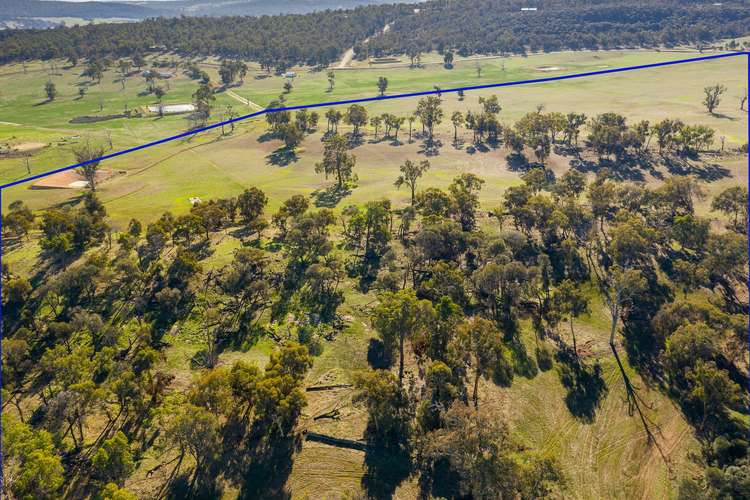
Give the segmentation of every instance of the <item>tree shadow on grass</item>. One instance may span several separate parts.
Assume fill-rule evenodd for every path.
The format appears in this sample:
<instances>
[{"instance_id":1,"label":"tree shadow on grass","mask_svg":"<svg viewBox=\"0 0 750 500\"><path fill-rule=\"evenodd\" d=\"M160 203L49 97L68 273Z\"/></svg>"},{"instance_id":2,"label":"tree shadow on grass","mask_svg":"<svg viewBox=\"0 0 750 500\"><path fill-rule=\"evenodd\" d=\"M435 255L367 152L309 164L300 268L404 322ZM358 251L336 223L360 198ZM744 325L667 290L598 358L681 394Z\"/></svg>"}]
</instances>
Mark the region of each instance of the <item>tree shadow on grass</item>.
<instances>
[{"instance_id":1,"label":"tree shadow on grass","mask_svg":"<svg viewBox=\"0 0 750 500\"><path fill-rule=\"evenodd\" d=\"M291 494L286 488L286 483L292 470L294 452L301 450L301 438L297 435L287 437L271 439L261 452L250 454L238 452L234 454L234 459L238 465L242 466L239 470L241 474L240 488L238 499L244 500L257 499L265 499L286 500L291 498ZM255 460L248 464L243 463L247 456L256 456Z\"/></svg>"},{"instance_id":2,"label":"tree shadow on grass","mask_svg":"<svg viewBox=\"0 0 750 500\"><path fill-rule=\"evenodd\" d=\"M165 491L164 497L168 500L178 500L188 498L195 498L190 487L190 479L188 473L182 473L177 476L170 482L166 492Z\"/></svg>"},{"instance_id":3,"label":"tree shadow on grass","mask_svg":"<svg viewBox=\"0 0 750 500\"><path fill-rule=\"evenodd\" d=\"M241 319L238 331L229 333L224 342L226 348L246 352L258 343L260 339L266 335L266 330L260 325Z\"/></svg>"},{"instance_id":4,"label":"tree shadow on grass","mask_svg":"<svg viewBox=\"0 0 750 500\"><path fill-rule=\"evenodd\" d=\"M731 121L735 121L738 119L733 117L726 115L722 113L718 113L712 112L711 114L714 118L725 119Z\"/></svg>"},{"instance_id":5,"label":"tree shadow on grass","mask_svg":"<svg viewBox=\"0 0 750 500\"><path fill-rule=\"evenodd\" d=\"M262 134L258 136L257 141L260 143L268 142L277 138L275 134L271 131L267 131Z\"/></svg>"},{"instance_id":6,"label":"tree shadow on grass","mask_svg":"<svg viewBox=\"0 0 750 500\"><path fill-rule=\"evenodd\" d=\"M513 369L515 373L528 379L534 378L538 374L539 369L535 360L528 353L524 344L519 339L512 339L506 343L512 354L514 364Z\"/></svg>"},{"instance_id":7,"label":"tree shadow on grass","mask_svg":"<svg viewBox=\"0 0 750 500\"><path fill-rule=\"evenodd\" d=\"M645 180L640 160L638 157L630 155L623 155L621 158L614 160L603 158L599 161L598 169L607 168L612 176L619 181L632 181L641 182Z\"/></svg>"},{"instance_id":8,"label":"tree shadow on grass","mask_svg":"<svg viewBox=\"0 0 750 500\"><path fill-rule=\"evenodd\" d=\"M388 500L392 498L397 488L412 472L412 466L410 453L406 442L394 442L384 446L368 447L364 458L365 473L360 482L367 493L368 498Z\"/></svg>"},{"instance_id":9,"label":"tree shadow on grass","mask_svg":"<svg viewBox=\"0 0 750 500\"><path fill-rule=\"evenodd\" d=\"M702 163L691 163L687 158L671 157L664 157L663 161L669 173L673 175L679 175L683 176L692 175L705 182L714 182L729 177L731 174L730 170L718 164Z\"/></svg>"},{"instance_id":10,"label":"tree shadow on grass","mask_svg":"<svg viewBox=\"0 0 750 500\"><path fill-rule=\"evenodd\" d=\"M420 476L419 481L420 492L423 498L462 498L459 488L461 477L451 466L447 458L441 458L432 463L432 467L426 471L423 470Z\"/></svg>"},{"instance_id":11,"label":"tree shadow on grass","mask_svg":"<svg viewBox=\"0 0 750 500\"><path fill-rule=\"evenodd\" d=\"M440 149L442 146L442 142L438 139L434 138L432 141L426 140L424 141L423 146L418 152L418 154L423 154L426 156L436 156L440 154Z\"/></svg>"},{"instance_id":12,"label":"tree shadow on grass","mask_svg":"<svg viewBox=\"0 0 750 500\"><path fill-rule=\"evenodd\" d=\"M260 239L262 231L264 227L251 224L243 224L231 230L228 233L235 238L242 240L242 246L249 247L260 248L261 244ZM249 239L251 237L255 238Z\"/></svg>"},{"instance_id":13,"label":"tree shadow on grass","mask_svg":"<svg viewBox=\"0 0 750 500\"><path fill-rule=\"evenodd\" d=\"M353 132L346 135L348 142L348 146L350 149L354 149L364 144L365 144L365 139L363 134L361 133L356 134L356 136Z\"/></svg>"},{"instance_id":14,"label":"tree shadow on grass","mask_svg":"<svg viewBox=\"0 0 750 500\"><path fill-rule=\"evenodd\" d=\"M526 173L530 168L530 164L527 158L521 153L514 152L506 155L506 160L509 170L515 172L519 172Z\"/></svg>"},{"instance_id":15,"label":"tree shadow on grass","mask_svg":"<svg viewBox=\"0 0 750 500\"><path fill-rule=\"evenodd\" d=\"M299 160L295 150L283 147L276 150L270 154L266 156L267 163L272 165L284 167Z\"/></svg>"},{"instance_id":16,"label":"tree shadow on grass","mask_svg":"<svg viewBox=\"0 0 750 500\"><path fill-rule=\"evenodd\" d=\"M237 421L230 421L223 431L223 443L222 450L203 471L199 471L192 490L185 482L176 481L171 489L175 493L169 498L192 498L209 499L222 498L222 488L219 478L223 478L239 489L237 499L264 499L287 500L291 498L291 494L285 487L292 469L294 454L301 449L301 435L293 433L287 436L262 425L252 429L246 435L241 423Z\"/></svg>"},{"instance_id":17,"label":"tree shadow on grass","mask_svg":"<svg viewBox=\"0 0 750 500\"><path fill-rule=\"evenodd\" d=\"M490 148L488 146L485 142L473 142L474 153L475 152L482 153L486 153L490 152Z\"/></svg>"},{"instance_id":18,"label":"tree shadow on grass","mask_svg":"<svg viewBox=\"0 0 750 500\"><path fill-rule=\"evenodd\" d=\"M592 366L588 366L581 360L577 359L570 348L563 348L557 352L557 358L559 362L558 371L561 382L568 392L565 398L566 405L573 416L587 423L593 422L596 412L608 390L605 382L601 374L601 365L597 362Z\"/></svg>"},{"instance_id":19,"label":"tree shadow on grass","mask_svg":"<svg viewBox=\"0 0 750 500\"><path fill-rule=\"evenodd\" d=\"M380 339L374 338L369 339L367 358L368 364L374 369L385 369L391 366L392 360L383 343Z\"/></svg>"},{"instance_id":20,"label":"tree shadow on grass","mask_svg":"<svg viewBox=\"0 0 750 500\"><path fill-rule=\"evenodd\" d=\"M208 353L206 349L201 349L192 356L190 360L190 368L194 370L209 367L208 360Z\"/></svg>"},{"instance_id":21,"label":"tree shadow on grass","mask_svg":"<svg viewBox=\"0 0 750 500\"><path fill-rule=\"evenodd\" d=\"M623 181L631 181L640 182L645 180L643 169L652 173L656 172L655 176L659 175L652 165L645 156L625 155L616 160L605 158L600 159L598 162L585 159L580 157L571 159L569 163L570 167L582 173L597 173L604 168L608 169L610 173L616 180Z\"/></svg>"},{"instance_id":22,"label":"tree shadow on grass","mask_svg":"<svg viewBox=\"0 0 750 500\"><path fill-rule=\"evenodd\" d=\"M333 185L325 188L314 191L312 195L316 207L321 208L335 208L342 199L351 194L352 190L348 187L343 187L341 188L337 185Z\"/></svg>"}]
</instances>

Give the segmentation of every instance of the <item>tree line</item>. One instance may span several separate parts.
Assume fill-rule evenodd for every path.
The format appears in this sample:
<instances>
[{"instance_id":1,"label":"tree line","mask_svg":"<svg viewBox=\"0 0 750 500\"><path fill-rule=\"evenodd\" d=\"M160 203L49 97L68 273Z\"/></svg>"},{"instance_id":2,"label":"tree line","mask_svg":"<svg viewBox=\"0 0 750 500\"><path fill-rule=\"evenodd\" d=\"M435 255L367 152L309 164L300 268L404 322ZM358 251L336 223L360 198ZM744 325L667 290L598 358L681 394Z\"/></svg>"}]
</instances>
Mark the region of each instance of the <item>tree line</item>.
<instances>
[{"instance_id":1,"label":"tree line","mask_svg":"<svg viewBox=\"0 0 750 500\"><path fill-rule=\"evenodd\" d=\"M455 52L462 56L474 54L503 54L561 50L606 49L637 47L673 47L680 44L704 46L722 38L733 38L747 35L748 12L743 2L724 2L718 5L698 4L668 0L615 2L567 1L547 1L536 6L536 12L520 11L528 4L510 0L460 0L453 2L435 1L422 4L418 15L400 17L387 32L371 37L366 44L360 44L357 49L357 57L408 54L412 59L421 52L437 51L441 53Z\"/></svg>"},{"instance_id":2,"label":"tree line","mask_svg":"<svg viewBox=\"0 0 750 500\"><path fill-rule=\"evenodd\" d=\"M473 54L523 53L540 51L672 46L681 44L706 45L723 38L735 38L747 35L748 13L743 2L723 2L719 5L695 4L670 0L611 2L567 2L560 0L544 2L535 12L521 12L522 3L509 0L462 0L455 2L433 0L421 4L418 13L408 4L363 6L352 10L321 11L316 13L254 17L204 17L156 18L134 23L65 27L43 30L5 30L0 33L0 63L23 60L77 57L130 56L152 50L174 51L187 56L209 55L249 59L280 71L297 64L326 66L355 44L357 57L406 54L414 62L421 52L436 51L466 56ZM387 33L377 34L386 23L393 23Z\"/></svg>"},{"instance_id":3,"label":"tree line","mask_svg":"<svg viewBox=\"0 0 750 500\"><path fill-rule=\"evenodd\" d=\"M288 15L253 17L202 17L156 18L128 24L107 24L57 28L44 30L4 30L0 35L0 63L29 59L126 57L153 51L174 51L186 56L214 55L254 60L268 68L275 68L281 71L293 65L304 64L312 66L327 65L338 59L348 48L379 30L392 19L407 10L405 6L382 6L374 5L346 11L325 11L302 15Z\"/></svg>"},{"instance_id":4,"label":"tree line","mask_svg":"<svg viewBox=\"0 0 750 500\"><path fill-rule=\"evenodd\" d=\"M502 123L500 119L502 107L496 95L479 98L480 109L465 112L455 111L450 115L450 122L453 127L453 143L457 148L463 141L458 132L467 129L471 134L470 144L476 147L486 144L496 147L504 146L511 150L509 161L516 164L519 159L527 169L530 163L527 153L531 154L538 164L543 166L555 149L562 154L573 153L581 162L585 154L595 154L601 164L608 164L616 174L624 173L633 165L649 166L656 155L667 161L670 157L697 158L699 153L711 150L716 142L715 131L707 126L686 124L682 120L669 118L654 122L643 120L630 124L626 117L618 113L606 112L590 117L582 113L545 112L543 105L511 124ZM367 125L374 140L389 139L398 144L401 128L408 127L404 134L410 143L419 135L430 149L441 146L435 130L446 118L440 95L421 98L412 114L404 116L387 113L371 116L366 107L355 104L343 110L330 108L325 112L326 128L323 139L327 146L337 141L342 152L365 135ZM266 115L270 133L284 142L286 147L292 150L301 143L305 135L314 131L320 118L316 111L299 110L294 116L288 111ZM351 133L338 132L340 123L351 125ZM280 106L279 101L274 101L271 106ZM707 87L706 92L712 91L713 87ZM344 185L339 177L339 187Z\"/></svg>"}]
</instances>

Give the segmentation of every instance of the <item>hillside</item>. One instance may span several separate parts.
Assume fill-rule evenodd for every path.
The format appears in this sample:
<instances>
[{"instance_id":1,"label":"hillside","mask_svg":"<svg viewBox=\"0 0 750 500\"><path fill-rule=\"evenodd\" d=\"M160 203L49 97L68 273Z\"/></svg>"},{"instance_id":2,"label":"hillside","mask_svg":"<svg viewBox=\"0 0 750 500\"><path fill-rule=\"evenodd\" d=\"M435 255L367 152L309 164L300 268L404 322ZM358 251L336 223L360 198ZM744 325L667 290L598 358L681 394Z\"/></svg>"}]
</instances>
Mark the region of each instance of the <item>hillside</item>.
<instances>
[{"instance_id":1,"label":"hillside","mask_svg":"<svg viewBox=\"0 0 750 500\"><path fill-rule=\"evenodd\" d=\"M157 16L167 12L156 7L152 8L145 5L137 5L119 2L67 2L47 0L0 0L0 18L69 17L88 19L101 18L117 18L140 19Z\"/></svg>"},{"instance_id":2,"label":"hillside","mask_svg":"<svg viewBox=\"0 0 750 500\"><path fill-rule=\"evenodd\" d=\"M397 2L390 0L282 0L271 2L260 0L178 0L170 3L169 8L172 15L209 16L233 16L237 15L250 16L285 14L300 14L328 10L351 9L362 6L396 3L414 3L422 0L412 0ZM157 7L152 2L149 7Z\"/></svg>"},{"instance_id":3,"label":"hillside","mask_svg":"<svg viewBox=\"0 0 750 500\"><path fill-rule=\"evenodd\" d=\"M69 18L78 18L87 20L116 18L121 19L142 19L154 17L207 16L256 16L286 14L303 14L317 11L350 9L361 6L394 3L386 0L282 0L271 2L263 0L188 0L124 2L104 1L77 2L45 0L1 0L0 5L0 19ZM50 23L55 19L48 19Z\"/></svg>"},{"instance_id":4,"label":"hillside","mask_svg":"<svg viewBox=\"0 0 750 500\"><path fill-rule=\"evenodd\" d=\"M735 57L580 79L267 115L103 161L92 176L75 171L3 190L3 463L6 486L16 497L125 500L161 498L325 499L506 498L740 498L747 489L747 247L747 162L746 59ZM414 65L403 55L379 65L356 60L340 69L293 66L295 78L276 75L252 61L147 52L143 60L33 61L0 66L0 180L6 182L227 119L279 101L293 105L518 80L698 57L698 50L683 45L677 50L585 50L484 57L423 53ZM144 108L193 102L196 113L160 116ZM146 80L143 67L173 74L169 79ZM719 93L710 112L704 102L712 87Z\"/></svg>"},{"instance_id":5,"label":"hillside","mask_svg":"<svg viewBox=\"0 0 750 500\"><path fill-rule=\"evenodd\" d=\"M537 12L520 11L519 3L507 0L460 0L448 2L434 0L420 4L418 9L406 4L364 6L350 10L257 17L191 17L151 19L126 25L83 26L52 30L7 30L0 34L0 63L43 58L130 56L157 48L195 56L237 57L250 59L282 72L291 65L302 64L313 66L330 64L353 46L355 58L364 59L374 56L408 54L413 61L419 54L432 51L456 53L460 55L519 53L543 51L645 47L653 48L689 45L704 47L718 40L746 36L750 22L750 10L745 2L738 1L712 5L666 0L645 3L640 0L621 2L567 2L555 0L541 4ZM211 6L216 14L225 8Z\"/></svg>"},{"instance_id":6,"label":"hillside","mask_svg":"<svg viewBox=\"0 0 750 500\"><path fill-rule=\"evenodd\" d=\"M630 47L663 45L668 47L681 43L707 44L719 37L737 37L748 33L748 23L750 19L750 4L744 0L718 3L698 2L681 2L670 0L613 2L607 1L583 1L549 0L531 3L512 0L456 0L448 2L433 1L421 5L419 13L399 18L388 32L371 39L367 49L377 54L407 53L411 50L454 50L461 54L515 52L525 49L550 51L566 49ZM521 11L522 7L535 6L536 11Z\"/></svg>"}]
</instances>

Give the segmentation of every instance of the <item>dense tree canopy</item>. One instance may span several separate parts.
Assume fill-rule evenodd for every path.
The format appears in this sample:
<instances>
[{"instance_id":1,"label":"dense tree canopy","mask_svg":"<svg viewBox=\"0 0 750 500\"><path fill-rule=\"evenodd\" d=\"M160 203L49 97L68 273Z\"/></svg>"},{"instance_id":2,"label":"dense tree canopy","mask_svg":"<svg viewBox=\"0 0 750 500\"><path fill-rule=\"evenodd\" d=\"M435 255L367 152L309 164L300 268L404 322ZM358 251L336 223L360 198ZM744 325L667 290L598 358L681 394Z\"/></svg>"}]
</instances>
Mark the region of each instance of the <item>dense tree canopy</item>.
<instances>
[{"instance_id":1,"label":"dense tree canopy","mask_svg":"<svg viewBox=\"0 0 750 500\"><path fill-rule=\"evenodd\" d=\"M433 0L421 4L418 13L409 5L372 5L347 11L326 11L303 15L298 14L255 17L193 17L148 19L137 23L97 25L41 30L3 30L0 34L0 63L21 59L117 56L132 56L152 50L167 50L189 55L213 55L254 60L269 68L283 70L295 64L326 65L334 61L351 46L356 45L357 56L395 54L407 54L414 61L420 53L432 50L459 55L561 50L567 47L574 50L641 46L672 46L683 43L703 45L722 38L737 37L747 34L748 10L742 1L696 4L674 0L657 0L645 3L635 0L624 2L582 0L571 2L560 0L544 1L535 12L521 12L521 3L511 0L462 0L451 2ZM374 36L386 23L392 23L391 30ZM370 36L367 47L360 45Z\"/></svg>"}]
</instances>

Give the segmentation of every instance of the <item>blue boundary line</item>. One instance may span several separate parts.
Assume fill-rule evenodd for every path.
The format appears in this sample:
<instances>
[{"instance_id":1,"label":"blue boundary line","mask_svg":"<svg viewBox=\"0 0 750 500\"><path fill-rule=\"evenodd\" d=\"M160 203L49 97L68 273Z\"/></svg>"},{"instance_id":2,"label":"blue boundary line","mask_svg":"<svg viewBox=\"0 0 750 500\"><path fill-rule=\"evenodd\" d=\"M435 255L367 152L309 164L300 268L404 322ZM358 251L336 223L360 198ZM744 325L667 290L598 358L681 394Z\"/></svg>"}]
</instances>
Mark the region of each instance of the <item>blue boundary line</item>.
<instances>
[{"instance_id":1,"label":"blue boundary line","mask_svg":"<svg viewBox=\"0 0 750 500\"><path fill-rule=\"evenodd\" d=\"M750 52L734 52L729 53L641 65L617 68L599 71L519 81L454 88L437 91L427 91L340 101L335 101L316 104L267 109L159 140L100 157L96 159L72 165L8 183L0 185L0 215L2 211L2 195L4 189L57 173L73 169L95 162L112 158L196 134L219 127L269 113L301 109L331 106L428 95L443 93L513 86L578 78L680 64L745 55L747 59L747 83L750 84ZM3 311L2 300L0 300L0 358L2 355ZM2 270L3 244L2 235L2 220L0 216L0 274ZM0 421L0 468L3 462L2 445L2 424ZM0 492L4 486L2 477L0 475ZM2 384L2 366L0 366L0 387ZM750 120L748 120L748 139L750 139ZM748 173L750 176L750 153L748 159ZM750 325L748 331L748 345L750 348ZM2 279L0 279L0 297L2 294ZM750 291L750 271L747 283ZM750 390L750 377L749 375L747 389ZM750 253L750 238L747 245ZM750 199L747 206L750 210Z\"/></svg>"},{"instance_id":2,"label":"blue boundary line","mask_svg":"<svg viewBox=\"0 0 750 500\"><path fill-rule=\"evenodd\" d=\"M750 52L741 51L721 54L617 68L558 76L499 83L460 87L371 97L274 108L270 108L171 136L89 160L56 169L0 185L0 190L29 182L55 174L117 157L179 139L191 136L226 125L271 113L323 107L328 107L344 105L423 96L448 93L506 87L573 79L667 66L746 55L750 56Z\"/></svg>"}]
</instances>

